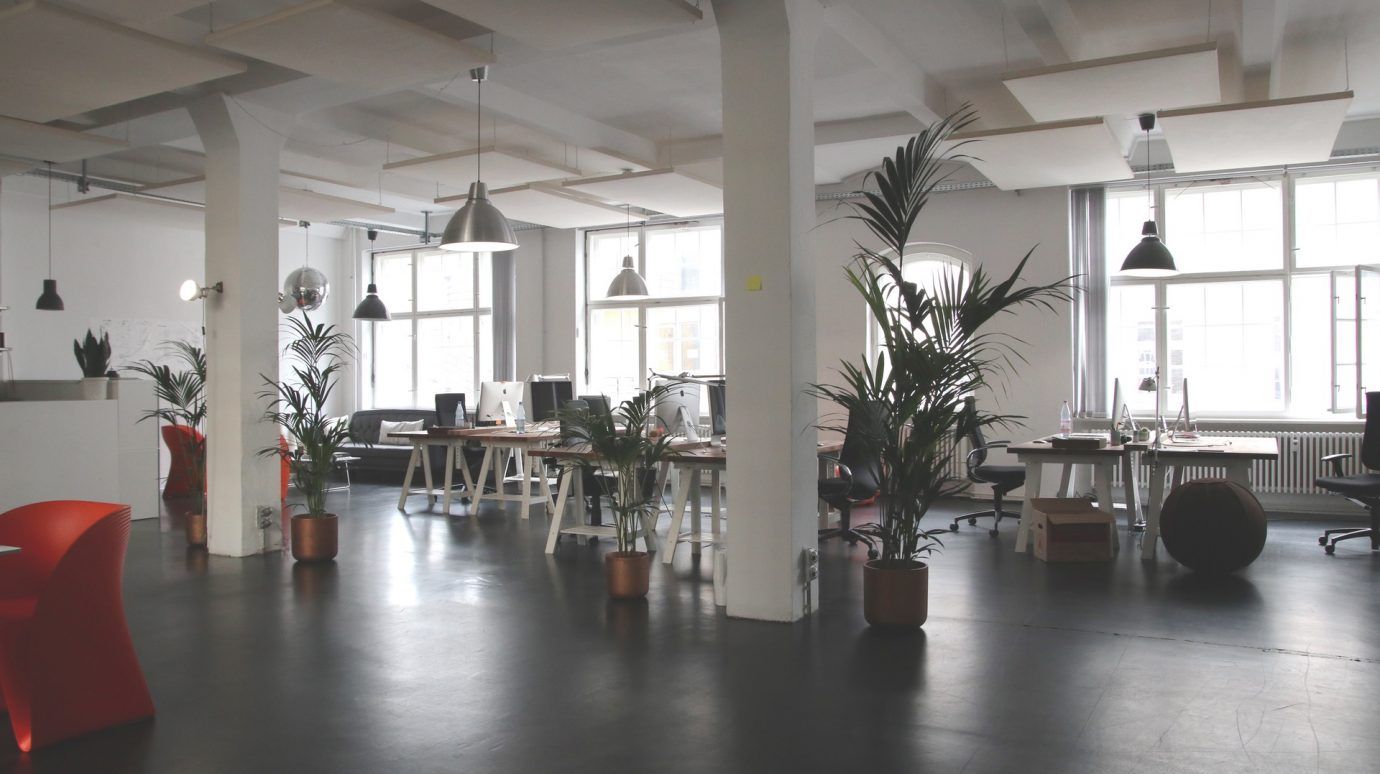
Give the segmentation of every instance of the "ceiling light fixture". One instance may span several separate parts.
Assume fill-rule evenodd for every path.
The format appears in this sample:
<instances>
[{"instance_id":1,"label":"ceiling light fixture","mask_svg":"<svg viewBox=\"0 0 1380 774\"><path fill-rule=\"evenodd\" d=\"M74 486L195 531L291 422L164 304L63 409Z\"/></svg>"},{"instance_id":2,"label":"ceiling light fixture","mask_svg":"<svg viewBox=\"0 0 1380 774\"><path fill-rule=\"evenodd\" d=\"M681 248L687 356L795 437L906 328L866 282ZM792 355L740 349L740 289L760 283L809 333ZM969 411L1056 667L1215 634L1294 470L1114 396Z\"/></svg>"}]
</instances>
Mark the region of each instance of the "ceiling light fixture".
<instances>
[{"instance_id":1,"label":"ceiling light fixture","mask_svg":"<svg viewBox=\"0 0 1380 774\"><path fill-rule=\"evenodd\" d=\"M42 284L43 290L35 305L36 310L53 311L61 311L65 309L64 303L57 291L56 281L53 277L52 264L52 162L47 162L48 200L47 226L48 236L47 244L48 256L48 276L44 279Z\"/></svg>"},{"instance_id":2,"label":"ceiling light fixture","mask_svg":"<svg viewBox=\"0 0 1380 774\"><path fill-rule=\"evenodd\" d=\"M610 283L606 296L608 298L635 299L646 298L650 295L644 278L637 272L634 259L631 255L630 212L630 205L625 204L626 221L625 228L625 237L628 241L630 249L623 259L622 267Z\"/></svg>"},{"instance_id":3,"label":"ceiling light fixture","mask_svg":"<svg viewBox=\"0 0 1380 774\"><path fill-rule=\"evenodd\" d=\"M391 319L385 305L379 297L374 274L375 268L374 243L378 235L378 230L371 229L366 232L370 243L370 255L369 259L370 271L370 278L365 296L356 307L352 315L353 319L370 322L383 322Z\"/></svg>"},{"instance_id":4,"label":"ceiling light fixture","mask_svg":"<svg viewBox=\"0 0 1380 774\"><path fill-rule=\"evenodd\" d=\"M1149 134L1155 125L1155 116L1152 112L1139 115L1140 128L1146 132L1146 189L1150 202L1150 217L1143 224L1141 241L1129 251L1121 267L1121 273L1133 276L1146 277L1164 277L1178 274L1172 254L1159 238L1154 213L1153 195L1150 184L1150 159Z\"/></svg>"},{"instance_id":5,"label":"ceiling light fixture","mask_svg":"<svg viewBox=\"0 0 1380 774\"><path fill-rule=\"evenodd\" d=\"M305 312L314 311L320 307L329 294L329 283L324 273L309 266L309 229L311 224L306 221L299 221L299 225L303 228L304 240L304 265L290 273L285 281L282 301L279 308L285 313L299 309Z\"/></svg>"},{"instance_id":6,"label":"ceiling light fixture","mask_svg":"<svg viewBox=\"0 0 1380 774\"><path fill-rule=\"evenodd\" d=\"M470 69L470 78L478 84L478 97L476 111L477 136L476 141L476 180L471 184L466 202L450 219L442 234L440 247L445 250L463 252L501 252L516 249L518 244L511 226L506 218L489 200L487 187L482 181L482 123L482 85L488 74L487 65Z\"/></svg>"}]
</instances>

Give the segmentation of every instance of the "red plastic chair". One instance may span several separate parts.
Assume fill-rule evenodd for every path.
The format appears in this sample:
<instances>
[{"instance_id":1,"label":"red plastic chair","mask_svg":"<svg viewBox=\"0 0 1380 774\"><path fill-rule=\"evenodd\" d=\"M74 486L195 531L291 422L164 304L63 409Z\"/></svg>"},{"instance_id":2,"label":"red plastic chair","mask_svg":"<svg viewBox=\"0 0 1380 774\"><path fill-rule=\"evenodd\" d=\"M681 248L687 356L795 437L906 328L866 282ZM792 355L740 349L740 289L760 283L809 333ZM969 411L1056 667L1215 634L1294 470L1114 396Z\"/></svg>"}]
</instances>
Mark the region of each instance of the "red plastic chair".
<instances>
[{"instance_id":1,"label":"red plastic chair","mask_svg":"<svg viewBox=\"0 0 1380 774\"><path fill-rule=\"evenodd\" d=\"M170 462L169 473L163 494L164 497L189 495L194 490L188 464L193 454L205 454L204 436L194 428L184 425L164 425L161 429L162 438L170 453Z\"/></svg>"},{"instance_id":2,"label":"red plastic chair","mask_svg":"<svg viewBox=\"0 0 1380 774\"><path fill-rule=\"evenodd\" d=\"M20 553L0 557L0 688L19 748L26 752L79 735L153 716L154 706L129 635L122 602L122 570L131 526L129 506L83 501L54 501L25 505L0 515L0 544L21 547Z\"/></svg>"}]
</instances>

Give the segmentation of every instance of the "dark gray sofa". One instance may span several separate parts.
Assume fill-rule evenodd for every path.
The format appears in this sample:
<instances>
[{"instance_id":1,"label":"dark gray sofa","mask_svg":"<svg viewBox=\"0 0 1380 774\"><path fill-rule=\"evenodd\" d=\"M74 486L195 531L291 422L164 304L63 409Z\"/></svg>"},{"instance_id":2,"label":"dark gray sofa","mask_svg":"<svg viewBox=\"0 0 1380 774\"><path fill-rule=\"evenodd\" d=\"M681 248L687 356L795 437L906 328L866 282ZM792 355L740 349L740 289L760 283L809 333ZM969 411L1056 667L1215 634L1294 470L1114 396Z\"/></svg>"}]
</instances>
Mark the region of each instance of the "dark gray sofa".
<instances>
[{"instance_id":1,"label":"dark gray sofa","mask_svg":"<svg viewBox=\"0 0 1380 774\"><path fill-rule=\"evenodd\" d=\"M352 464L352 470L367 473L397 473L400 480L405 473L412 449L411 444L401 445L378 444L380 423L385 420L394 422L422 420L424 429L436 424L435 411L420 409L376 409L357 411L351 416L350 424L353 441L342 448L343 452L361 460ZM431 448L433 471L440 471L444 463L444 450L439 447Z\"/></svg>"}]
</instances>

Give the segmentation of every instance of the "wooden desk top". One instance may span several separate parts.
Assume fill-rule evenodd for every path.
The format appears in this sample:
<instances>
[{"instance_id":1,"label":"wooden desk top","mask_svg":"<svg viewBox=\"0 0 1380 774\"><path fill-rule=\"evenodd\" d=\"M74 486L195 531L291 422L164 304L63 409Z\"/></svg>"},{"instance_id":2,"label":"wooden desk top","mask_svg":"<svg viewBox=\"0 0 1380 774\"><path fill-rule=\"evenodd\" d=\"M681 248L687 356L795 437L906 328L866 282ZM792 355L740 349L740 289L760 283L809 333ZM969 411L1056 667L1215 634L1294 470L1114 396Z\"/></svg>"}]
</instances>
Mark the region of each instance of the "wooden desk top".
<instances>
[{"instance_id":1,"label":"wooden desk top","mask_svg":"<svg viewBox=\"0 0 1380 774\"><path fill-rule=\"evenodd\" d=\"M427 441L442 443L473 440L482 443L523 442L534 443L551 441L560 438L560 429L553 423L534 423L529 425L525 432L519 433L511 427L499 426L451 429L445 435L435 435L425 431L410 431L390 433L389 437L404 439L414 442Z\"/></svg>"},{"instance_id":2,"label":"wooden desk top","mask_svg":"<svg viewBox=\"0 0 1380 774\"><path fill-rule=\"evenodd\" d=\"M728 448L724 446L712 446L705 442L676 442L666 456L666 461L673 463L690 464L719 465L726 464ZM577 447L552 447L535 452L546 458L559 460L590 461L596 459L596 455L587 448ZM817 453L821 455L836 454L842 447L842 442L817 443Z\"/></svg>"},{"instance_id":3,"label":"wooden desk top","mask_svg":"<svg viewBox=\"0 0 1380 774\"><path fill-rule=\"evenodd\" d=\"M1176 442L1167 440L1158 452L1159 456L1178 460L1183 459L1201 458L1204 464L1211 464L1210 458L1218 457L1232 459L1277 459L1279 455L1278 443L1275 438L1255 437L1213 437L1203 436L1192 442ZM1119 456L1128 452L1146 452L1151 450L1152 442L1134 442L1119 446L1107 446L1100 449L1076 450L1054 448L1046 438L1005 446L1007 451L1019 455L1036 455Z\"/></svg>"}]
</instances>

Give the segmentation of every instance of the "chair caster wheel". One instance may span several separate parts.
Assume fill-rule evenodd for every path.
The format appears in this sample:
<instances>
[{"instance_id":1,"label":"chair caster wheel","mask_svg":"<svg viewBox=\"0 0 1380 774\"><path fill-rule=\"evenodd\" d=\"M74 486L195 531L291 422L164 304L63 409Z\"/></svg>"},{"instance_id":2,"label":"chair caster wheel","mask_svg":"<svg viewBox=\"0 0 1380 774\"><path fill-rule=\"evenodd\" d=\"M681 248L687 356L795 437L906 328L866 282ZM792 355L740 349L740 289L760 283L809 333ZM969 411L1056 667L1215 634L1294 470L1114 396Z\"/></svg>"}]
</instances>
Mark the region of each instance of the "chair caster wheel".
<instances>
[{"instance_id":1,"label":"chair caster wheel","mask_svg":"<svg viewBox=\"0 0 1380 774\"><path fill-rule=\"evenodd\" d=\"M1327 546L1327 538L1324 536L1318 538L1318 544L1321 546Z\"/></svg>"},{"instance_id":2,"label":"chair caster wheel","mask_svg":"<svg viewBox=\"0 0 1380 774\"><path fill-rule=\"evenodd\" d=\"M991 538L995 538L999 536L999 531L994 528L989 530L989 535Z\"/></svg>"},{"instance_id":3,"label":"chair caster wheel","mask_svg":"<svg viewBox=\"0 0 1380 774\"><path fill-rule=\"evenodd\" d=\"M1330 555L1334 555L1335 551L1335 545L1325 545L1324 548L1325 554Z\"/></svg>"},{"instance_id":4,"label":"chair caster wheel","mask_svg":"<svg viewBox=\"0 0 1380 774\"><path fill-rule=\"evenodd\" d=\"M971 517L967 520L969 524L970 525L976 526L976 517Z\"/></svg>"},{"instance_id":5,"label":"chair caster wheel","mask_svg":"<svg viewBox=\"0 0 1380 774\"><path fill-rule=\"evenodd\" d=\"M957 532L959 528L958 524L955 522L950 525L949 530L952 532Z\"/></svg>"}]
</instances>

